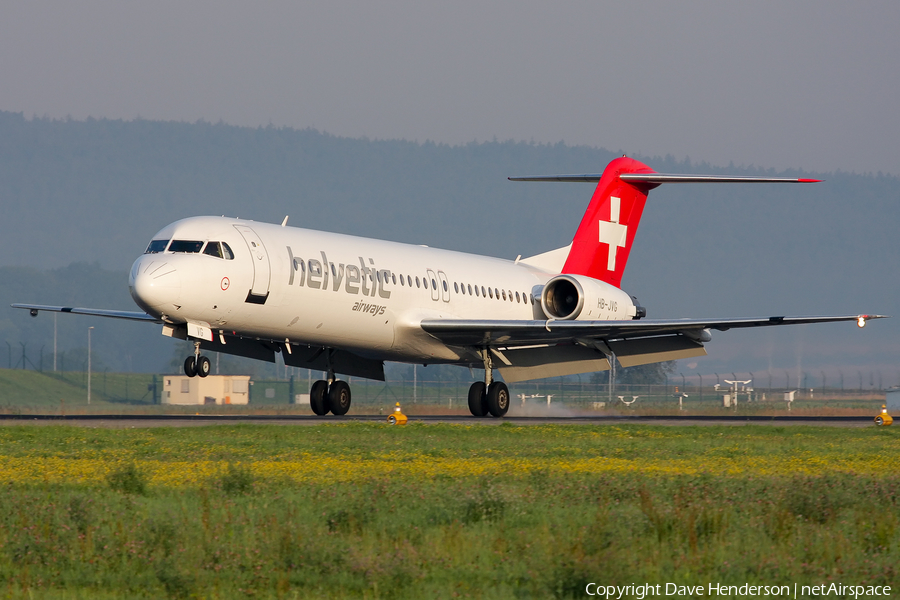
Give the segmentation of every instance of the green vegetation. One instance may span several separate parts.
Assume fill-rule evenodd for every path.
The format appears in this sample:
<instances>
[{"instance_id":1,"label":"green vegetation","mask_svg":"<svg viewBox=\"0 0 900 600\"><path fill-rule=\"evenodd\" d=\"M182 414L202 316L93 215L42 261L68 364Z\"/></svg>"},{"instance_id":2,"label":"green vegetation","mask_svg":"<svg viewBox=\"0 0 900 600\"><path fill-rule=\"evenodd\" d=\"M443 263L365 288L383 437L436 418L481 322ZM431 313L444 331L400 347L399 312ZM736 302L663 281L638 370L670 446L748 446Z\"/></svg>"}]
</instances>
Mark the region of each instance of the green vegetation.
<instances>
[{"instance_id":1,"label":"green vegetation","mask_svg":"<svg viewBox=\"0 0 900 600\"><path fill-rule=\"evenodd\" d=\"M583 597L586 582L707 584L859 582L893 586L898 579L900 479L892 468L900 449L900 432L888 429L729 427L685 428L555 426L390 426L353 424L303 427L243 426L145 430L105 430L62 427L20 427L0 429L0 532L0 577L8 597L77 598L295 598L438 598L449 597L512 598Z\"/></svg>"},{"instance_id":2,"label":"green vegetation","mask_svg":"<svg viewBox=\"0 0 900 600\"><path fill-rule=\"evenodd\" d=\"M0 369L0 412L18 412L24 410L33 410L44 413L70 414L73 410L83 412L87 407L87 372L49 372L41 373L33 371ZM153 392L148 388L155 380L151 375L96 372L92 374L92 407L106 412L120 410L131 405L144 405L153 403ZM161 390L162 382L161 377L157 376L156 381Z\"/></svg>"}]
</instances>

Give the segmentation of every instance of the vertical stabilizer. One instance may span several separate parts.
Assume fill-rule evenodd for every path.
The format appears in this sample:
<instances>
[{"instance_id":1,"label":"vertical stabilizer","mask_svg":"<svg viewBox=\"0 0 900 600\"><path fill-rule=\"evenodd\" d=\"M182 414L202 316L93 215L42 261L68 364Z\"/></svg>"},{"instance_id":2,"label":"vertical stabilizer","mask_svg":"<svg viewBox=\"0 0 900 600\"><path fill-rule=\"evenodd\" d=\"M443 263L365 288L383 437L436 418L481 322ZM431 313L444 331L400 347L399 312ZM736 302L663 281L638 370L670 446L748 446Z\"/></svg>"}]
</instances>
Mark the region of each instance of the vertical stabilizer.
<instances>
[{"instance_id":1,"label":"vertical stabilizer","mask_svg":"<svg viewBox=\"0 0 900 600\"><path fill-rule=\"evenodd\" d=\"M641 217L649 190L659 184L643 182L625 182L620 179L620 175L628 173L650 174L655 171L637 160L623 157L612 161L602 174L589 205L573 239L572 247L562 270L564 274L583 275L603 281L619 287Z\"/></svg>"}]
</instances>

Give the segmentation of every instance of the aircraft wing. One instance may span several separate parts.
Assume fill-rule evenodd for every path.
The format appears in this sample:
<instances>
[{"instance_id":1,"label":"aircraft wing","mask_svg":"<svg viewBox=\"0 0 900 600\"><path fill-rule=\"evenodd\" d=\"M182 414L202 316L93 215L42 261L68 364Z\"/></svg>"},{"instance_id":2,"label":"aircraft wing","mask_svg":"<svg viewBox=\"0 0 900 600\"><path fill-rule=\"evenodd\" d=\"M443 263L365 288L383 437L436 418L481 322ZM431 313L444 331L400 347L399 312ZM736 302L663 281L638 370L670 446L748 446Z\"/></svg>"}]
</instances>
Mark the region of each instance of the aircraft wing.
<instances>
[{"instance_id":1,"label":"aircraft wing","mask_svg":"<svg viewBox=\"0 0 900 600\"><path fill-rule=\"evenodd\" d=\"M129 320L159 323L163 323L163 321L143 312L99 309L27 304L12 304L11 307L29 310L34 317L40 311L57 312L114 318Z\"/></svg>"},{"instance_id":2,"label":"aircraft wing","mask_svg":"<svg viewBox=\"0 0 900 600\"><path fill-rule=\"evenodd\" d=\"M495 320L462 320L426 319L421 322L422 329L445 343L455 345L493 347L501 346L512 347L536 344L555 344L573 342L584 339L593 340L604 340L633 339L681 334L698 341L704 341L702 333L706 328L724 331L734 328L745 328L847 321L856 321L862 327L868 319L884 318L884 315L844 315L840 316L805 316L793 317L779 316L759 318L715 319L682 319L670 320L650 319L610 321L551 320L547 321Z\"/></svg>"}]
</instances>

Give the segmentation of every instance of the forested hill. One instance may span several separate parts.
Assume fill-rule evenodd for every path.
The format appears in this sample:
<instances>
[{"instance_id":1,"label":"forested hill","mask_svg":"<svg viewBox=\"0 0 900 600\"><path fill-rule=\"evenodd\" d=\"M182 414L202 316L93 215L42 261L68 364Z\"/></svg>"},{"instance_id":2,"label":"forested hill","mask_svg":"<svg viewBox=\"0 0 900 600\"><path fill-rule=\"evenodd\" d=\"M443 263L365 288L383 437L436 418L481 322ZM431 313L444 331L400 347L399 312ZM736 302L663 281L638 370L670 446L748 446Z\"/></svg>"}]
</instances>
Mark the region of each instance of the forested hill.
<instances>
[{"instance_id":1,"label":"forested hill","mask_svg":"<svg viewBox=\"0 0 900 600\"><path fill-rule=\"evenodd\" d=\"M313 130L233 127L225 124L136 121L27 119L21 114L0 111L0 266L56 269L78 261L125 273L157 229L182 217L213 213L278 223L288 214L291 225L515 258L562 246L570 242L593 190L588 184L511 183L506 176L598 172L621 151L596 148L493 141L454 146L423 142L339 138ZM813 185L668 185L652 191L623 282L624 289L638 296L653 317L720 316L877 312L900 315L897 269L900 247L896 242L900 211L900 179L873 174L783 172L744 167L715 167L667 157L637 157L658 171L750 175L770 174L824 178L826 183ZM900 364L899 327L875 322L862 336L834 325L792 334L718 334L710 350L716 359L761 364L773 358L795 364L816 356L830 364ZM20 300L72 304L63 287L42 298L35 294ZM132 308L123 280L121 296L104 295L104 307ZM16 270L3 270L3 277L15 277Z\"/></svg>"},{"instance_id":2,"label":"forested hill","mask_svg":"<svg viewBox=\"0 0 900 600\"><path fill-rule=\"evenodd\" d=\"M0 112L0 197L5 210L0 232L0 264L57 267L77 259L126 270L154 232L175 219L202 214L222 214L278 223L289 213L291 225L503 255L534 252L568 243L591 191L580 186L544 189L507 182L506 176L524 173L602 169L615 153L593 148L491 142L454 147L439 144L340 138L312 130L232 127L225 124L95 120L81 121L27 120L20 114ZM36 244L35 233L54 232Z\"/></svg>"}]
</instances>

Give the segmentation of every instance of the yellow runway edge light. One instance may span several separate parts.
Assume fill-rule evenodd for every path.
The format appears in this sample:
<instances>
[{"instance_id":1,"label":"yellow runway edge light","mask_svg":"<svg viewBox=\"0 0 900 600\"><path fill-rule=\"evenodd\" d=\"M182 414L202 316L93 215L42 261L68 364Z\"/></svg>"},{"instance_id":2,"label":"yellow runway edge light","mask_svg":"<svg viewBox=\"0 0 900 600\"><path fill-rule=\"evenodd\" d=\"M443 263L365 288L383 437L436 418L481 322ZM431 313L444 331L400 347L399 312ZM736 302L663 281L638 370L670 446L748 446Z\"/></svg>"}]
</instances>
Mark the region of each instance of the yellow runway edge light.
<instances>
[{"instance_id":1,"label":"yellow runway edge light","mask_svg":"<svg viewBox=\"0 0 900 600\"><path fill-rule=\"evenodd\" d=\"M875 424L879 426L887 426L892 425L893 421L892 417L888 414L886 409L886 405L883 405L881 413L874 420Z\"/></svg>"},{"instance_id":2,"label":"yellow runway edge light","mask_svg":"<svg viewBox=\"0 0 900 600\"><path fill-rule=\"evenodd\" d=\"M402 425L407 423L408 417L401 412L400 403L397 401L394 411L387 419L388 423L394 425Z\"/></svg>"}]
</instances>

